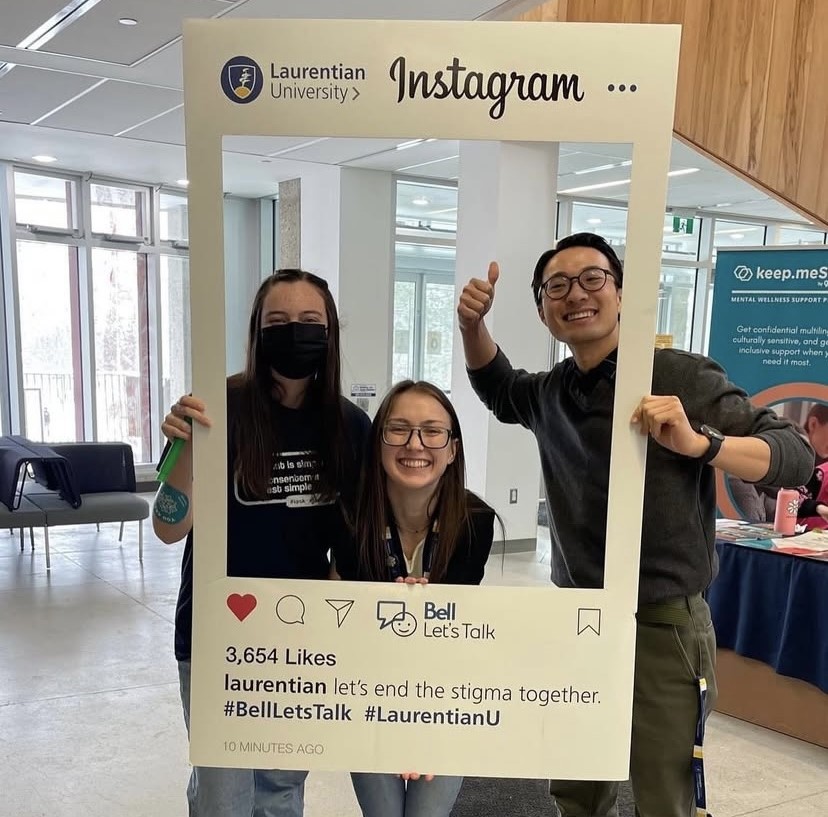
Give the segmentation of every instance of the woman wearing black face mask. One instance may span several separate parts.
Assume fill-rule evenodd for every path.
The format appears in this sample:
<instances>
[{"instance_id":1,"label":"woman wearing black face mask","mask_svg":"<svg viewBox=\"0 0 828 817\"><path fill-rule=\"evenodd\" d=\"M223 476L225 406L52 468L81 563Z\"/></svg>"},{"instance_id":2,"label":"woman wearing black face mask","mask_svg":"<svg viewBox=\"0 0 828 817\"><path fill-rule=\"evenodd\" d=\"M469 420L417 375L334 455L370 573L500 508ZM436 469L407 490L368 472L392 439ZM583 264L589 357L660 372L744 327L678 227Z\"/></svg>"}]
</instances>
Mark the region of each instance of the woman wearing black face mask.
<instances>
[{"instance_id":1,"label":"woman wearing black face mask","mask_svg":"<svg viewBox=\"0 0 828 817\"><path fill-rule=\"evenodd\" d=\"M322 579L331 575L330 549L349 542L346 520L351 511L362 451L370 428L367 416L340 395L339 325L334 301L323 278L298 270L280 270L263 282L254 300L248 331L248 350L245 371L228 379L228 576ZM302 817L305 771L193 768L187 793L192 817ZM175 646L185 718L189 723L189 704L192 590L191 446L187 444L153 504L153 526L158 537L169 544L187 536L182 566L182 580L176 615ZM190 439L190 422L210 425L202 400L185 395L173 407L161 427L168 439Z\"/></svg>"}]
</instances>

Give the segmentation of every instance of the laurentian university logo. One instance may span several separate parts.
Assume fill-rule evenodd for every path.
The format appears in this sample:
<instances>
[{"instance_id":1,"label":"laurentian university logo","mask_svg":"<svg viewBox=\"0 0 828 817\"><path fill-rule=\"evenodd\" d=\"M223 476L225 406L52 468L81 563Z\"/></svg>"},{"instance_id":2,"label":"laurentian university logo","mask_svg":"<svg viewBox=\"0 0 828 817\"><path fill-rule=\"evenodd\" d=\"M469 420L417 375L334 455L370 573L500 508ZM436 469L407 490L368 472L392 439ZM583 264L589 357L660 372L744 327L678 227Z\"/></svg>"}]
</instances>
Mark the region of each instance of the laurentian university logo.
<instances>
[{"instance_id":1,"label":"laurentian university logo","mask_svg":"<svg viewBox=\"0 0 828 817\"><path fill-rule=\"evenodd\" d=\"M253 101L260 95L263 85L263 76L259 65L249 57L238 56L226 61L221 73L221 86L224 93L233 103L245 104Z\"/></svg>"}]
</instances>

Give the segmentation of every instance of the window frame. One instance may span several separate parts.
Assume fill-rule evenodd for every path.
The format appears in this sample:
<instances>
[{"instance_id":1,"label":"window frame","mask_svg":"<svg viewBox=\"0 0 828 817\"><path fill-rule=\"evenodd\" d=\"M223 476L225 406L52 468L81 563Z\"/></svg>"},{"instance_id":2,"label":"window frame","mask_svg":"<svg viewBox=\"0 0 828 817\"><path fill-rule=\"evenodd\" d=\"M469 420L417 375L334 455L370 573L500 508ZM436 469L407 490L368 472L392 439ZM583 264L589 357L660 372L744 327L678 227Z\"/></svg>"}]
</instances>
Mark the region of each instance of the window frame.
<instances>
[{"instance_id":1,"label":"window frame","mask_svg":"<svg viewBox=\"0 0 828 817\"><path fill-rule=\"evenodd\" d=\"M11 171L11 181L7 195L11 196L14 213L14 225L17 230L27 230L34 234L74 237L78 238L83 232L84 227L80 197L80 191L82 184L82 177L78 174L50 171L44 168L21 165L10 165ZM17 199L16 187L14 176L18 173L29 176L57 179L69 186L69 194L66 199L68 228L57 227L29 222L19 222L16 217Z\"/></svg>"},{"instance_id":2,"label":"window frame","mask_svg":"<svg viewBox=\"0 0 828 817\"><path fill-rule=\"evenodd\" d=\"M77 262L72 283L79 313L81 404L75 408L83 418L78 440L95 441L98 437L95 343L94 333L95 321L92 281L92 253L93 249L124 250L138 254L144 283L139 289L139 315L145 316L137 329L142 339L139 366L142 390L148 391L147 409L141 418L149 451L144 456L145 462L136 461L137 472L148 474L160 455L163 444L160 425L167 408L163 403L160 268L162 255L189 259L188 243L178 240L160 241L160 191L186 197L188 192L178 188L154 186L123 179L47 170L22 163L0 162L0 274L3 280L0 295L0 331L7 345L7 354L0 357L0 384L5 386L0 404L0 428L4 434L26 434L26 425L21 340L17 240L75 247ZM74 225L72 229L48 228L34 230L16 220L14 172L60 179L72 184ZM142 236L132 237L91 231L91 187L94 183L139 192L138 207ZM192 364L187 360L185 372Z\"/></svg>"}]
</instances>

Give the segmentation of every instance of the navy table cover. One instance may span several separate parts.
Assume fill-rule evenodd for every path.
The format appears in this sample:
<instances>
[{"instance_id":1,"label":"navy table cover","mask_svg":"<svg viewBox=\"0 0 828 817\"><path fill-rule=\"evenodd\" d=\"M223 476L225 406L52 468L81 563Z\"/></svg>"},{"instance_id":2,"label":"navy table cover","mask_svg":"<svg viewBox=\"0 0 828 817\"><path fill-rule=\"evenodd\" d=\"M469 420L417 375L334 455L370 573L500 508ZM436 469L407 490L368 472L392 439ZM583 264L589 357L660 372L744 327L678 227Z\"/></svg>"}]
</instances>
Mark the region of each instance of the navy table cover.
<instances>
[{"instance_id":1,"label":"navy table cover","mask_svg":"<svg viewBox=\"0 0 828 817\"><path fill-rule=\"evenodd\" d=\"M720 540L716 543L719 559L719 574L707 593L719 646L767 664L779 674L801 679L828 693L828 562L744 546Z\"/></svg>"}]
</instances>

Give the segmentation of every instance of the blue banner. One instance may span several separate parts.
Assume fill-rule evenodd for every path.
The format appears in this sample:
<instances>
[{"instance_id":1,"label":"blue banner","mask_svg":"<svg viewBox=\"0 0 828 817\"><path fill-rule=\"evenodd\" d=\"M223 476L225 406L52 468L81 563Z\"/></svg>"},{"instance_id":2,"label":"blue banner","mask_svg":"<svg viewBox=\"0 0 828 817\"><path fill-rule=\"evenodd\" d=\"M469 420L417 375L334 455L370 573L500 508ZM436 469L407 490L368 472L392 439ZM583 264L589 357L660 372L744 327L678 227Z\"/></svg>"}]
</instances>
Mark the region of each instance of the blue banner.
<instances>
[{"instance_id":1,"label":"blue banner","mask_svg":"<svg viewBox=\"0 0 828 817\"><path fill-rule=\"evenodd\" d=\"M753 396L773 386L804 380L828 384L828 247L805 249L785 247L756 250L718 250L715 273L709 354L724 367L732 380Z\"/></svg>"},{"instance_id":2,"label":"blue banner","mask_svg":"<svg viewBox=\"0 0 828 817\"><path fill-rule=\"evenodd\" d=\"M719 250L717 257L708 355L724 366L731 381L745 389L756 405L770 406L808 431L816 428L821 416L814 418L815 406L828 403L828 246ZM719 490L719 509L728 517L740 516L761 522L761 511L748 514L736 494L746 486L729 483L727 491ZM815 431L811 443L818 448ZM720 475L720 489L725 487Z\"/></svg>"}]
</instances>

